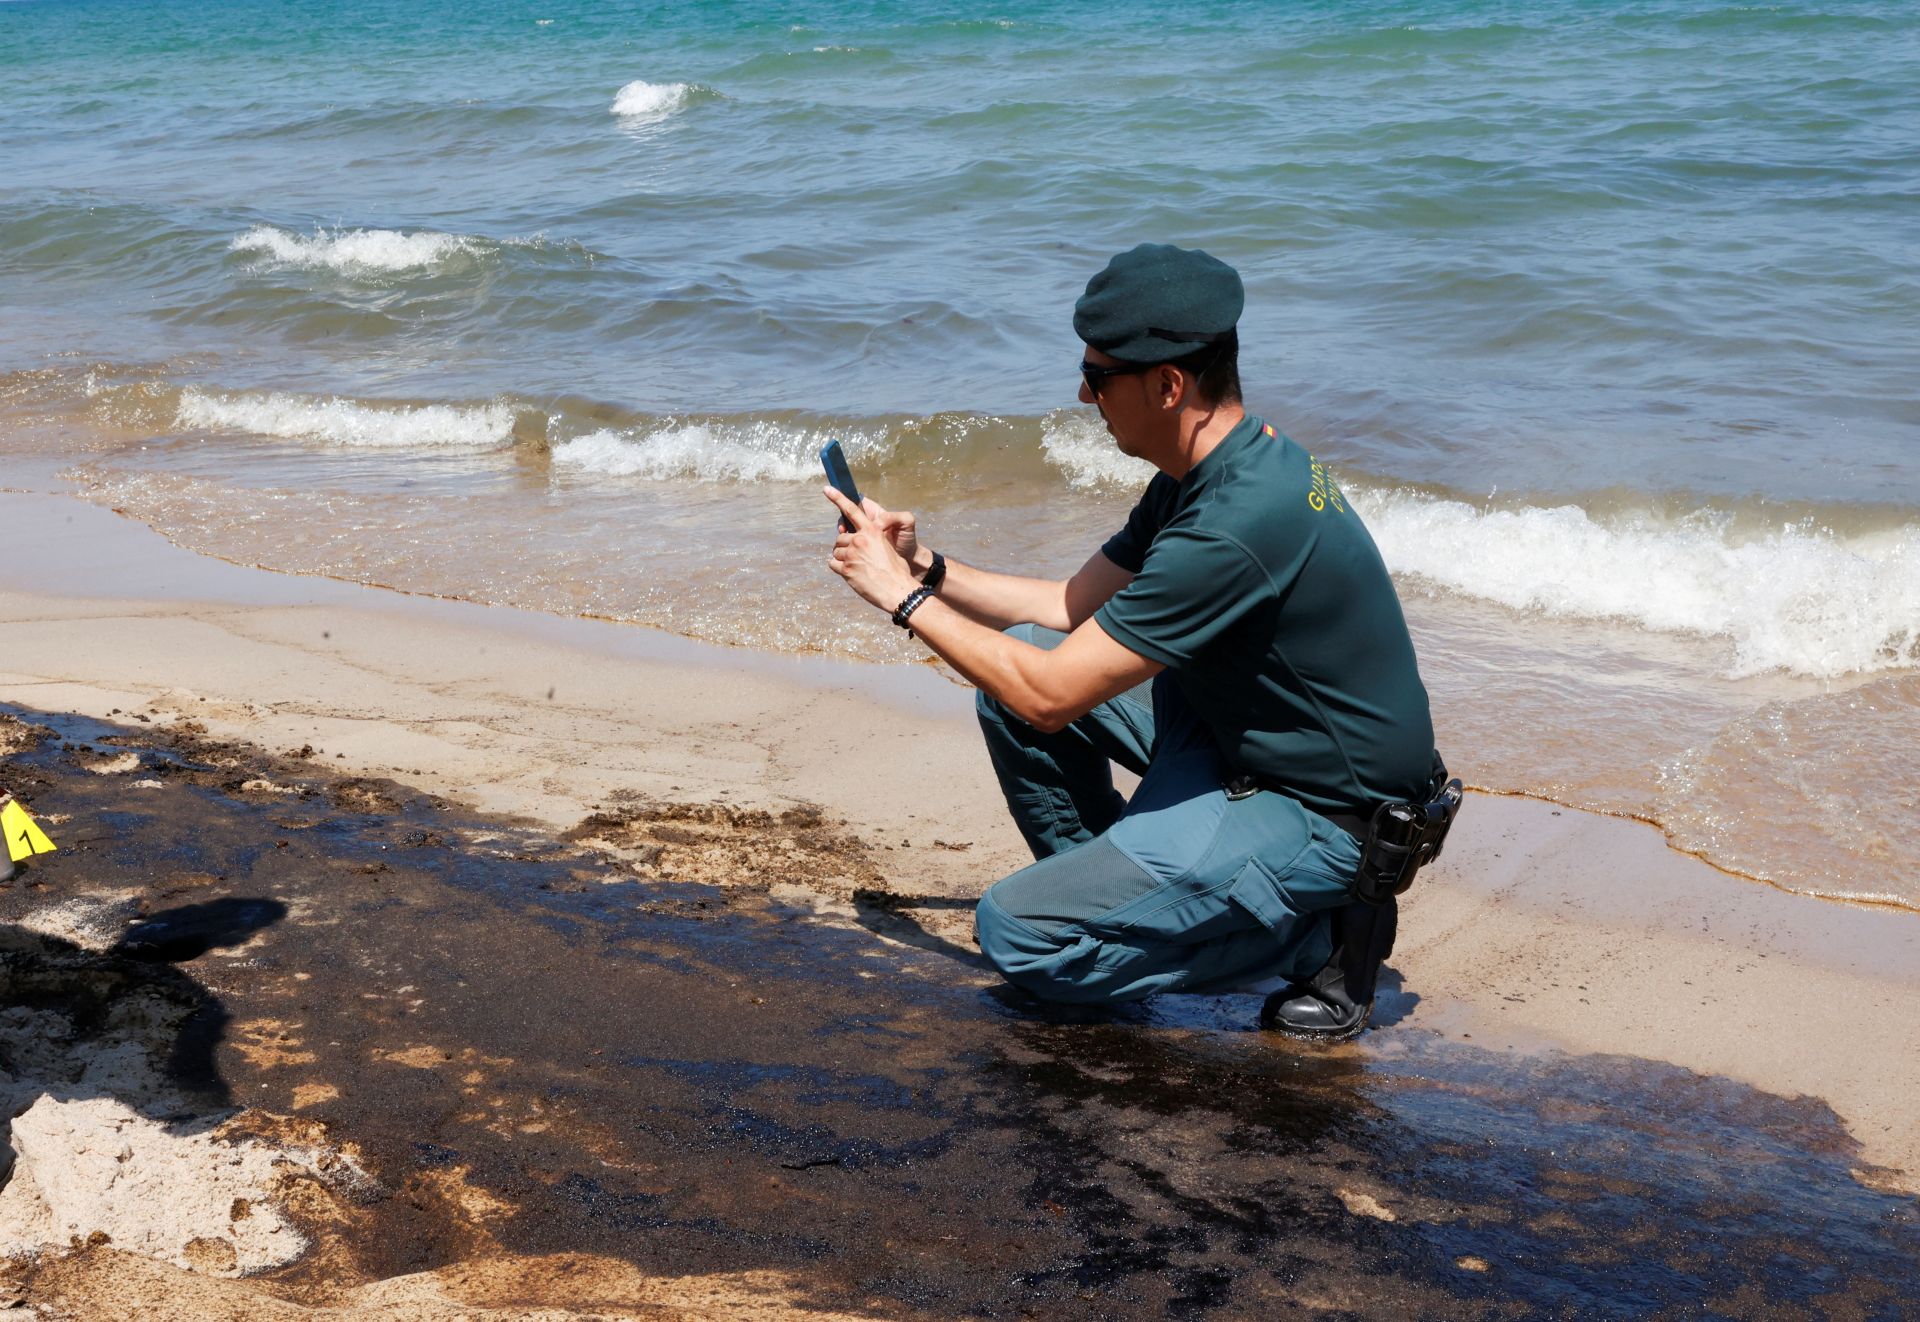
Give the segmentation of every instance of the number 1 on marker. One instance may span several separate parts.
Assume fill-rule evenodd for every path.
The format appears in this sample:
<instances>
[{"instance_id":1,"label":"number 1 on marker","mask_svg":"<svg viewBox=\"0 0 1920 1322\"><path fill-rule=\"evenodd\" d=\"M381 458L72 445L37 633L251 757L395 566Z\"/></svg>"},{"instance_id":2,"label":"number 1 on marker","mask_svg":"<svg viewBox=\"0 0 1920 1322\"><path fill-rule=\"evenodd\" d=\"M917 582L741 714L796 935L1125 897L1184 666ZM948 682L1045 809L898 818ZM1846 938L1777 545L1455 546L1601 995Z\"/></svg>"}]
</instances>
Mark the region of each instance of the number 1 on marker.
<instances>
[{"instance_id":1,"label":"number 1 on marker","mask_svg":"<svg viewBox=\"0 0 1920 1322\"><path fill-rule=\"evenodd\" d=\"M55 852L56 846L20 804L7 795L0 803L0 830L4 830L10 859L16 862L38 854Z\"/></svg>"}]
</instances>

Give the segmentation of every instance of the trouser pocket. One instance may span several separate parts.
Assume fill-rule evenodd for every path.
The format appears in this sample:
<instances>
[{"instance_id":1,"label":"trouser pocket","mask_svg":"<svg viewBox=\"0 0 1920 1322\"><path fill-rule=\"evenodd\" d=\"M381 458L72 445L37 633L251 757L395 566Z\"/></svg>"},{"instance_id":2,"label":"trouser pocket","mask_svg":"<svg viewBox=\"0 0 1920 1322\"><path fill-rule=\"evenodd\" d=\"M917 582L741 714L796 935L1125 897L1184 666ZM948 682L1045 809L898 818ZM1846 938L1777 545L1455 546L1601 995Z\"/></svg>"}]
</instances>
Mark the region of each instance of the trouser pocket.
<instances>
[{"instance_id":1,"label":"trouser pocket","mask_svg":"<svg viewBox=\"0 0 1920 1322\"><path fill-rule=\"evenodd\" d=\"M1276 962L1271 971L1282 976L1300 978L1309 976L1327 962L1332 953L1331 925L1325 914L1301 902L1303 898L1257 858L1250 858L1235 876L1227 892L1230 902L1272 933L1276 944Z\"/></svg>"},{"instance_id":2,"label":"trouser pocket","mask_svg":"<svg viewBox=\"0 0 1920 1322\"><path fill-rule=\"evenodd\" d=\"M1289 920L1299 915L1301 910L1291 902L1284 886L1258 858L1250 858L1232 879L1227 892L1228 898L1268 929L1278 930Z\"/></svg>"}]
</instances>

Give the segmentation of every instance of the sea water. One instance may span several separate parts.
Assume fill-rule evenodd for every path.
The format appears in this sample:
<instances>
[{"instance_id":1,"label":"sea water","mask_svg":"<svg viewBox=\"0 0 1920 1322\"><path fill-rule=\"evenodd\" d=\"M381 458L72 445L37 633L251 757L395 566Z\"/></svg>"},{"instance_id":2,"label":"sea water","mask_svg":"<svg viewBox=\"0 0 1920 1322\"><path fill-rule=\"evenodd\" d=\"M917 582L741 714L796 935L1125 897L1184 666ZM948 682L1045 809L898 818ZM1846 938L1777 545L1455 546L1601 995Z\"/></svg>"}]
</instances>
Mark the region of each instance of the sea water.
<instances>
[{"instance_id":1,"label":"sea water","mask_svg":"<svg viewBox=\"0 0 1920 1322\"><path fill-rule=\"evenodd\" d=\"M264 566L660 627L729 644L908 663L925 655L829 575L816 449L839 436L871 495L918 512L931 543L973 564L1064 575L1116 527L1147 475L1079 405L1071 301L1111 253L1146 239L1205 247L1240 268L1249 287L1241 357L1249 405L1329 463L1397 574L1450 763L1471 783L1656 820L1679 847L1795 890L1920 906L1920 8L1890 0L1401 3L639 4L18 0L0 8L0 453L54 458L83 490L192 548Z\"/></svg>"}]
</instances>

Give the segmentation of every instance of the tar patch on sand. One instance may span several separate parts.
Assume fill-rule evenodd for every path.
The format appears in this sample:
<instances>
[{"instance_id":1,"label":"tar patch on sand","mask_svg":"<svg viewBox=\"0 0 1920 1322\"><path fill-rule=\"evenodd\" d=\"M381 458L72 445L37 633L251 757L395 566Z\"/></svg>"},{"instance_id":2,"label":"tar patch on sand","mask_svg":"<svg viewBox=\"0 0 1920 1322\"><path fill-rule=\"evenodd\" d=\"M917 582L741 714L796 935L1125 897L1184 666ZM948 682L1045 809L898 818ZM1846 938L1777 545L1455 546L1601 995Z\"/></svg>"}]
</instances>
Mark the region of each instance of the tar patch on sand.
<instances>
[{"instance_id":1,"label":"tar patch on sand","mask_svg":"<svg viewBox=\"0 0 1920 1322\"><path fill-rule=\"evenodd\" d=\"M764 892L780 885L802 885L838 899L851 899L859 886L884 880L863 842L840 821L829 821L817 807L799 807L775 812L728 805L634 802L591 814L565 838L606 848L631 862L639 876L654 880L694 882L712 886Z\"/></svg>"},{"instance_id":2,"label":"tar patch on sand","mask_svg":"<svg viewBox=\"0 0 1920 1322\"><path fill-rule=\"evenodd\" d=\"M1914 1203L1855 1178L1855 1145L1823 1106L1628 1058L1504 1057L1393 1028L1371 1051L1313 1052L1248 1031L1257 997L1173 998L1115 1015L1049 1013L996 991L966 959L885 943L838 911L788 901L796 886L885 890L884 867L840 826L809 812L619 803L567 839L457 811L402 787L180 733L23 713L0 723L10 789L61 824L60 849L0 889L0 1054L17 1156L0 1197L9 1297L64 1317L1066 1317L1894 1316L1911 1305L1920 1246ZM192 1214L160 1219L101 1195L125 1179ZM103 1153L124 1175L50 1185ZM64 918L84 942L28 926L81 900ZM139 772L94 773L133 754Z\"/></svg>"}]
</instances>

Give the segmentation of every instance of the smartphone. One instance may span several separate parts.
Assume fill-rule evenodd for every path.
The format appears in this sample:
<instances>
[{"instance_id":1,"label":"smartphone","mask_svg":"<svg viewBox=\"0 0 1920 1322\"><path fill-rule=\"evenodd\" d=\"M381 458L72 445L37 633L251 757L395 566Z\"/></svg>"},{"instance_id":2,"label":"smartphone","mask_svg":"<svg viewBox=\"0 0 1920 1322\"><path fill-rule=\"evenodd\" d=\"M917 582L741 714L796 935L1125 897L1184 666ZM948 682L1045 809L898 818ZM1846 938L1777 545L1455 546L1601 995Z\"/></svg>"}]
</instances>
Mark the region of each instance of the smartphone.
<instances>
[{"instance_id":1,"label":"smartphone","mask_svg":"<svg viewBox=\"0 0 1920 1322\"><path fill-rule=\"evenodd\" d=\"M839 440L832 440L818 452L829 484L857 506L861 498ZM854 531L843 515L840 520L840 527L845 531Z\"/></svg>"}]
</instances>

